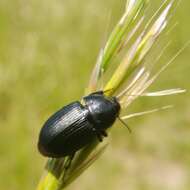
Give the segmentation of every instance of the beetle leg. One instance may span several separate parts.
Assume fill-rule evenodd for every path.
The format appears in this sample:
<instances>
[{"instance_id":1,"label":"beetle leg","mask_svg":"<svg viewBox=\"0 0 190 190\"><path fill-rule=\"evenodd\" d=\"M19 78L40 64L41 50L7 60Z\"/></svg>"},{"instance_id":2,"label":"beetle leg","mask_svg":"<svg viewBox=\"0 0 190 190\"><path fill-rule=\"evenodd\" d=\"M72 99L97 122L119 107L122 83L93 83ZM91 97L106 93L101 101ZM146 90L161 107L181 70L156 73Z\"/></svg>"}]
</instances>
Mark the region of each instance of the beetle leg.
<instances>
[{"instance_id":1,"label":"beetle leg","mask_svg":"<svg viewBox=\"0 0 190 190\"><path fill-rule=\"evenodd\" d=\"M101 90L97 91L90 94L91 95L104 95L105 93L113 90L113 88L109 88L111 89L103 90L105 91Z\"/></svg>"},{"instance_id":2,"label":"beetle leg","mask_svg":"<svg viewBox=\"0 0 190 190\"><path fill-rule=\"evenodd\" d=\"M73 153L69 156L68 157L68 158L64 164L64 173L62 177L61 175L61 180L64 181L68 171L70 167L75 154L75 152Z\"/></svg>"},{"instance_id":3,"label":"beetle leg","mask_svg":"<svg viewBox=\"0 0 190 190\"><path fill-rule=\"evenodd\" d=\"M75 154L76 153L74 153L70 155L66 161L66 163L64 165L64 169L66 170L70 167Z\"/></svg>"},{"instance_id":4,"label":"beetle leg","mask_svg":"<svg viewBox=\"0 0 190 190\"><path fill-rule=\"evenodd\" d=\"M104 91L100 90L101 91L97 91L90 94L91 95L103 95L104 93Z\"/></svg>"},{"instance_id":5,"label":"beetle leg","mask_svg":"<svg viewBox=\"0 0 190 190\"><path fill-rule=\"evenodd\" d=\"M108 135L105 130L102 130L101 133L104 137L107 137Z\"/></svg>"},{"instance_id":6,"label":"beetle leg","mask_svg":"<svg viewBox=\"0 0 190 190\"><path fill-rule=\"evenodd\" d=\"M101 131L98 131L97 129L93 127L92 129L96 134L97 137L100 142L104 141L103 140Z\"/></svg>"},{"instance_id":7,"label":"beetle leg","mask_svg":"<svg viewBox=\"0 0 190 190\"><path fill-rule=\"evenodd\" d=\"M97 137L100 142L104 141L103 140L102 135L99 133L97 133Z\"/></svg>"},{"instance_id":8,"label":"beetle leg","mask_svg":"<svg viewBox=\"0 0 190 190\"><path fill-rule=\"evenodd\" d=\"M103 136L106 137L107 137L107 135L106 131L102 130L100 130L100 131L95 128L92 128L92 129L96 134L99 141L102 142L103 140Z\"/></svg>"}]
</instances>

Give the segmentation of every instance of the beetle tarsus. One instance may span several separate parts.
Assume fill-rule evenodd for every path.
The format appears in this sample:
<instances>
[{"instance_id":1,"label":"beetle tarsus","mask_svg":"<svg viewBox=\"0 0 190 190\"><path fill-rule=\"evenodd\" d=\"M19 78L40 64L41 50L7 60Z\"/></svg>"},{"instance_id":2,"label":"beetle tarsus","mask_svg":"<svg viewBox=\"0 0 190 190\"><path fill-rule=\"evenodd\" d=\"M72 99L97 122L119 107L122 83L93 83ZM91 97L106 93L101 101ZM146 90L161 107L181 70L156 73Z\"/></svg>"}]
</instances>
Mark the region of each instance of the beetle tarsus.
<instances>
[{"instance_id":1,"label":"beetle tarsus","mask_svg":"<svg viewBox=\"0 0 190 190\"><path fill-rule=\"evenodd\" d=\"M107 137L108 135L105 130L102 130L101 133L104 137Z\"/></svg>"},{"instance_id":2,"label":"beetle tarsus","mask_svg":"<svg viewBox=\"0 0 190 190\"><path fill-rule=\"evenodd\" d=\"M98 139L101 143L103 140L103 139L101 134L97 134Z\"/></svg>"},{"instance_id":3,"label":"beetle tarsus","mask_svg":"<svg viewBox=\"0 0 190 190\"><path fill-rule=\"evenodd\" d=\"M108 135L105 130L100 130L102 131L97 132L97 136L99 141L102 142L103 141L103 137L107 137Z\"/></svg>"}]
</instances>

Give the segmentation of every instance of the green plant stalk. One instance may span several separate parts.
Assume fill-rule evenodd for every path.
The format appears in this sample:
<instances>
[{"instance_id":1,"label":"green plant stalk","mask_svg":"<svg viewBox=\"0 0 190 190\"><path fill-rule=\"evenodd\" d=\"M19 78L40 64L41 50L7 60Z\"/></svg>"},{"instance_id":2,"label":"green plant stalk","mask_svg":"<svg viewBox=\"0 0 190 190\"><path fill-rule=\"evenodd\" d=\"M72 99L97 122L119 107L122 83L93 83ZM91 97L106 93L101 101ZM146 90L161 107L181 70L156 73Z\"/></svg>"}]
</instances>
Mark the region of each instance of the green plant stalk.
<instances>
[{"instance_id":1,"label":"green plant stalk","mask_svg":"<svg viewBox=\"0 0 190 190\"><path fill-rule=\"evenodd\" d=\"M59 182L59 178L61 171L62 173L61 169L64 162L64 159L48 159L47 163L45 167L45 169L46 169L44 174L41 179L38 185L37 190L47 189L48 190L53 190L58 189Z\"/></svg>"},{"instance_id":2,"label":"green plant stalk","mask_svg":"<svg viewBox=\"0 0 190 190\"><path fill-rule=\"evenodd\" d=\"M47 189L48 190L54 190L58 189L59 179L50 172L49 171L46 175L45 173L45 177L43 177L40 181L38 185L37 190L43 190L41 189L45 190Z\"/></svg>"}]
</instances>

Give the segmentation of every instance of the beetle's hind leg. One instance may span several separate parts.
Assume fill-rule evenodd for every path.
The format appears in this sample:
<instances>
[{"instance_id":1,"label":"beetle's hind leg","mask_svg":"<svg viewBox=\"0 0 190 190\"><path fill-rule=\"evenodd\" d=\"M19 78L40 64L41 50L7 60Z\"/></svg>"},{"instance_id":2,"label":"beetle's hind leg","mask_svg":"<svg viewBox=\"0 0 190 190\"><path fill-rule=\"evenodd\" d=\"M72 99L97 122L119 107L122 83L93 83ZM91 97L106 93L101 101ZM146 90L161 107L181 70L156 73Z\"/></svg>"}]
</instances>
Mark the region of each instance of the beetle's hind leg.
<instances>
[{"instance_id":1,"label":"beetle's hind leg","mask_svg":"<svg viewBox=\"0 0 190 190\"><path fill-rule=\"evenodd\" d=\"M75 153L72 153L68 158L65 163L64 165L64 169L67 170L68 170L71 165L72 161L74 157Z\"/></svg>"},{"instance_id":2,"label":"beetle's hind leg","mask_svg":"<svg viewBox=\"0 0 190 190\"><path fill-rule=\"evenodd\" d=\"M67 174L68 171L70 167L74 157L75 153L76 152L72 153L72 154L68 156L67 160L65 162L63 167L64 171L60 178L62 178L60 179L64 182L66 178Z\"/></svg>"}]
</instances>

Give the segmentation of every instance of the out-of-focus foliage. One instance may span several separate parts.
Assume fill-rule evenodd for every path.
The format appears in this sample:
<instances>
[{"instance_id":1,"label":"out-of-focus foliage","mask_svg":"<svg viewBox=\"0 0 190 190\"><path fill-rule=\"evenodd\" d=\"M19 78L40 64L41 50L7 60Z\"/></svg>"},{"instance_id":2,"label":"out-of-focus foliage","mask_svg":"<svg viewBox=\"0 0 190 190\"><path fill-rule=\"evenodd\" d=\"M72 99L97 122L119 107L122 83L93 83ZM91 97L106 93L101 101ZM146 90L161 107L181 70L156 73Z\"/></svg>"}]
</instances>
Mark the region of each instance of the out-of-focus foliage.
<instances>
[{"instance_id":1,"label":"out-of-focus foliage","mask_svg":"<svg viewBox=\"0 0 190 190\"><path fill-rule=\"evenodd\" d=\"M92 1L83 0L79 2L70 0L66 1L42 1L32 0L28 1L18 0L11 1L1 0L0 5L0 136L0 189L12 189L16 190L25 189L34 189L41 175L45 160L38 152L36 147L39 129L48 116L65 104L82 96L98 53L107 35L123 11L125 2L112 0L102 1ZM190 114L189 91L186 94L161 98L140 98L127 113L141 111L168 104L176 104L173 109L141 117L127 121L134 133L129 134L127 130L118 123L113 128L111 142L104 155L74 183L67 189L92 189L128 189L173 189L188 190L190 186L190 133L189 129L190 121ZM171 26L177 21L179 23L174 30L164 37L162 42L172 40L172 45L167 51L161 62L165 63L179 49L188 41L190 32L189 19L190 1L183 0L172 17ZM190 67L189 62L189 46L160 77L151 88L156 90L172 87L179 87L190 89L189 78ZM157 0L151 3L153 13L161 1ZM153 61L160 50L158 47L149 60Z\"/></svg>"}]
</instances>

